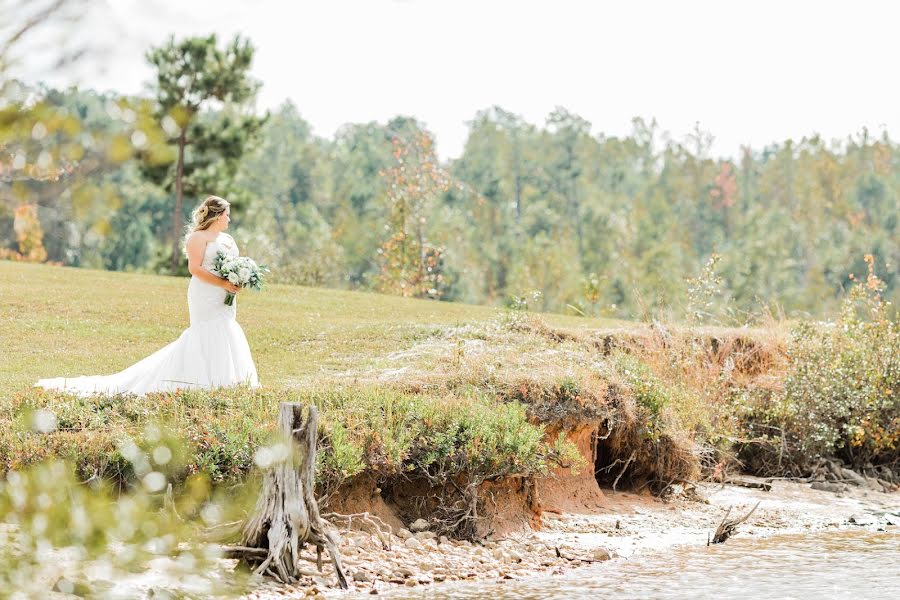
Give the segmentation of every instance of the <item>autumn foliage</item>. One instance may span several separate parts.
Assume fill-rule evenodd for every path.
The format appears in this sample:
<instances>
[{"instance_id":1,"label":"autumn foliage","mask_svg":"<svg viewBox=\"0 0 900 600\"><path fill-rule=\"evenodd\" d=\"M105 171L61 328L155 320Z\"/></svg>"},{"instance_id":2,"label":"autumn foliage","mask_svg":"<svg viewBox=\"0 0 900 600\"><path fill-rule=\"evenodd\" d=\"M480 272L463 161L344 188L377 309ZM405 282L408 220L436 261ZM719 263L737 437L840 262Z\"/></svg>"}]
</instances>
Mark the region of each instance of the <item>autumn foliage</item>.
<instances>
[{"instance_id":1,"label":"autumn foliage","mask_svg":"<svg viewBox=\"0 0 900 600\"><path fill-rule=\"evenodd\" d=\"M5 259L33 262L44 262L47 258L47 252L43 245L44 233L38 218L36 205L31 204L21 204L14 212L14 221L13 226L18 246L18 252L4 248L0 248L0 258Z\"/></svg>"},{"instance_id":2,"label":"autumn foliage","mask_svg":"<svg viewBox=\"0 0 900 600\"><path fill-rule=\"evenodd\" d=\"M400 295L404 297L439 298L448 282L442 268L444 248L431 243L426 236L428 223L436 209L439 196L450 189L453 184L452 177L439 165L431 136L422 131L410 140L396 135L392 141L392 153L394 164L380 173L385 182L388 218L385 226L388 236L379 248L380 270L378 281L378 291Z\"/></svg>"}]
</instances>

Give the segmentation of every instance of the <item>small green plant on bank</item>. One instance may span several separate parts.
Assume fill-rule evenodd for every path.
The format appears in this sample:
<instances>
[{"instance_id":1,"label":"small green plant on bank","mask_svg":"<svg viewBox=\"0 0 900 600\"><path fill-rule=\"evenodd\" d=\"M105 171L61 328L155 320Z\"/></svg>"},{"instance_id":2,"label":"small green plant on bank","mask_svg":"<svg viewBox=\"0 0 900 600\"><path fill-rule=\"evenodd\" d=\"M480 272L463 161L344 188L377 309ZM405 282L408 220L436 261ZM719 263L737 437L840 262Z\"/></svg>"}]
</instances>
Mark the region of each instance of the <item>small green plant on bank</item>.
<instances>
[{"instance_id":1,"label":"small green plant on bank","mask_svg":"<svg viewBox=\"0 0 900 600\"><path fill-rule=\"evenodd\" d=\"M687 302L685 313L690 323L703 323L712 318L717 299L722 293L722 278L716 271L716 267L722 258L718 253L712 253L697 277L688 279L686 292Z\"/></svg>"},{"instance_id":2,"label":"small green plant on bank","mask_svg":"<svg viewBox=\"0 0 900 600\"><path fill-rule=\"evenodd\" d=\"M520 295L510 295L506 303L506 308L513 310L524 311L534 311L538 310L543 300L543 294L538 290L534 290Z\"/></svg>"},{"instance_id":3,"label":"small green plant on bank","mask_svg":"<svg viewBox=\"0 0 900 600\"><path fill-rule=\"evenodd\" d=\"M691 480L701 475L696 449L706 443L706 432L699 432L695 429L693 404L689 390L678 380L671 381L662 379L657 372L660 356L670 351L654 347L615 352L611 357L611 372L607 377L612 381L621 381L625 388L616 394L626 399L608 439L601 443L609 457L601 479L609 483L616 483L624 476L623 484L638 486L648 485L652 491L660 492L673 481Z\"/></svg>"},{"instance_id":4,"label":"small green plant on bank","mask_svg":"<svg viewBox=\"0 0 900 600\"><path fill-rule=\"evenodd\" d=\"M615 371L621 375L630 389L636 404L641 412L640 419L645 423L644 434L647 439L653 440L657 438L663 426L662 422L664 410L670 405L670 398L671 388L663 385L643 362L634 355L623 353L615 353L613 363Z\"/></svg>"}]
</instances>

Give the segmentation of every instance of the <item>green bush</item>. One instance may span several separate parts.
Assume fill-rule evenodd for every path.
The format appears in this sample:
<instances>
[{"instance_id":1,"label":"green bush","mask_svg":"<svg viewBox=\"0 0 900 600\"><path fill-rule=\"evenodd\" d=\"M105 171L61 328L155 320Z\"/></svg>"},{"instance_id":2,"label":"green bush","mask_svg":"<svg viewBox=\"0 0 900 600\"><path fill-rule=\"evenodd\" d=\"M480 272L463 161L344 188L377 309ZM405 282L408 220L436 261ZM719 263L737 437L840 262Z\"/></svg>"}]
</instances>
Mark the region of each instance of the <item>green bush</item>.
<instances>
[{"instance_id":1,"label":"green bush","mask_svg":"<svg viewBox=\"0 0 900 600\"><path fill-rule=\"evenodd\" d=\"M746 419L748 428L755 438L769 439L770 452L777 451L780 463L787 461L802 472L818 457L837 458L855 467L863 467L868 463L891 463L900 459L900 329L889 304L880 295L883 285L875 274L871 256L866 256L870 272L865 282L856 282L845 297L839 319L832 323L802 322L794 329L789 351L791 367L785 379L783 391L751 404ZM759 452L747 447L743 454L755 463L755 470L771 470L772 459L752 455Z\"/></svg>"},{"instance_id":2,"label":"green bush","mask_svg":"<svg viewBox=\"0 0 900 600\"><path fill-rule=\"evenodd\" d=\"M548 450L543 442L544 428L528 423L525 406L518 403L498 403L491 398L452 403L431 404L426 414L425 427L416 441L416 450L408 461L407 468L431 473L436 472L447 475L465 472L488 479L496 478L509 474L534 474L547 471L545 458Z\"/></svg>"},{"instance_id":3,"label":"green bush","mask_svg":"<svg viewBox=\"0 0 900 600\"><path fill-rule=\"evenodd\" d=\"M636 406L640 412L640 420L644 425L644 433L646 438L655 440L666 427L665 418L677 420L677 414L684 392L677 382L663 383L642 360L631 354L616 352L612 358L612 369L617 376L622 379L630 391Z\"/></svg>"},{"instance_id":4,"label":"green bush","mask_svg":"<svg viewBox=\"0 0 900 600\"><path fill-rule=\"evenodd\" d=\"M385 479L412 473L443 479L463 472L485 480L510 474L527 475L546 472L550 460L566 449L551 447L544 443L544 428L528 422L525 406L517 402L502 402L492 395L473 394L468 397L449 396L435 397L404 393L388 388L345 389L310 392L307 400L319 405L322 416L323 451L320 458L320 478L344 480L366 469L378 478Z\"/></svg>"}]
</instances>

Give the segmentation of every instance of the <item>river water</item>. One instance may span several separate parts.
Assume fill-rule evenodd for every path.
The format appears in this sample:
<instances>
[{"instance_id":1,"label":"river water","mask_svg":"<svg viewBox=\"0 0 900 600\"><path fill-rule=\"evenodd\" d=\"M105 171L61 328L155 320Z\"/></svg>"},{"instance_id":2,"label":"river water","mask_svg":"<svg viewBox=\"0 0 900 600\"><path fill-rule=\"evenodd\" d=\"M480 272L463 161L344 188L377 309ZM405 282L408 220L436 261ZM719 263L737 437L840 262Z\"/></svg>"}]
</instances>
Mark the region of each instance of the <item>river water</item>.
<instances>
[{"instance_id":1,"label":"river water","mask_svg":"<svg viewBox=\"0 0 900 600\"><path fill-rule=\"evenodd\" d=\"M575 570L565 575L505 581L498 583L451 583L432 586L428 589L400 589L382 592L381 597L392 598L464 599L489 598L493 600L569 598L659 599L674 600L705 598L752 599L863 599L900 598L900 531L892 527L885 532L857 529L763 538L738 536L721 545L678 547L664 551L643 553L630 559L620 559Z\"/></svg>"}]
</instances>

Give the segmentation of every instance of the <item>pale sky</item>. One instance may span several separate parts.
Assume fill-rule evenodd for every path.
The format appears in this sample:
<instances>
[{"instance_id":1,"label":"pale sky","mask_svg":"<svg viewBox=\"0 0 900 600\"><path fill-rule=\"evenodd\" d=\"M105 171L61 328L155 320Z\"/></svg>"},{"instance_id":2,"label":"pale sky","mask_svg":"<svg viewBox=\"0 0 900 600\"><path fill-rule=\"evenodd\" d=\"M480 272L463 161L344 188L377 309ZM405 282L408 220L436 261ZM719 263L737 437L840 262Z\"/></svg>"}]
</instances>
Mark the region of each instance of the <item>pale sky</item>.
<instances>
[{"instance_id":1,"label":"pale sky","mask_svg":"<svg viewBox=\"0 0 900 600\"><path fill-rule=\"evenodd\" d=\"M743 1L405 0L238 1L234 0L109 0L96 4L75 27L77 37L104 49L53 75L26 61L16 74L34 82L39 79L125 93L139 93L153 76L143 57L146 49L168 37L215 32L227 39L237 32L250 38L257 49L252 73L263 84L258 101L260 108L273 108L290 98L318 135L330 138L344 122L384 121L400 113L418 118L436 135L439 153L445 158L459 156L466 138L466 123L477 111L497 104L540 126L555 106L563 106L592 122L594 134L627 135L633 117L656 118L662 128L680 141L697 123L715 136L714 155L735 156L741 144L756 147L818 132L828 140L856 134L866 125L874 135L900 133L900 78L897 74L897 11L889 1Z\"/></svg>"}]
</instances>

